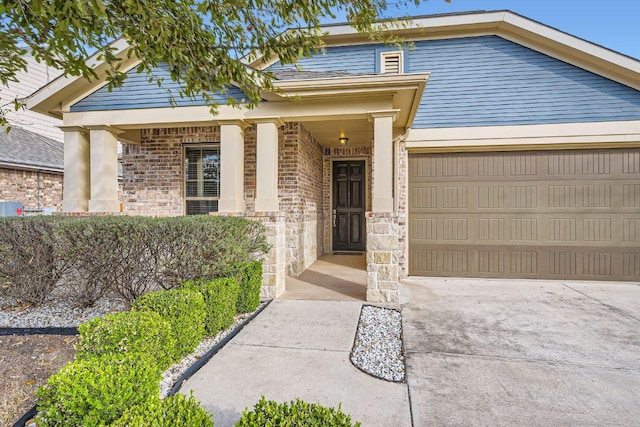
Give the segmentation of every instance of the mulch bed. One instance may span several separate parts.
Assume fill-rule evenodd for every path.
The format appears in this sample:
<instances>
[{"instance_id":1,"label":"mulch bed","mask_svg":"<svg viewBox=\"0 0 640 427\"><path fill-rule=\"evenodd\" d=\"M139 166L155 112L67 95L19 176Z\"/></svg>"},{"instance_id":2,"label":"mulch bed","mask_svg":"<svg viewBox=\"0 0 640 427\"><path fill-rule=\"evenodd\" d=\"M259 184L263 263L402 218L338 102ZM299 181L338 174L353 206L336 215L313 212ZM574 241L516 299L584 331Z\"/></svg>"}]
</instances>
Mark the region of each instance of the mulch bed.
<instances>
[{"instance_id":1,"label":"mulch bed","mask_svg":"<svg viewBox=\"0 0 640 427\"><path fill-rule=\"evenodd\" d=\"M45 383L49 377L74 358L76 352L77 336L53 335L29 335L25 336L13 335L0 336L0 426L12 425L27 411L35 404L36 400L35 394L38 388Z\"/></svg>"}]
</instances>

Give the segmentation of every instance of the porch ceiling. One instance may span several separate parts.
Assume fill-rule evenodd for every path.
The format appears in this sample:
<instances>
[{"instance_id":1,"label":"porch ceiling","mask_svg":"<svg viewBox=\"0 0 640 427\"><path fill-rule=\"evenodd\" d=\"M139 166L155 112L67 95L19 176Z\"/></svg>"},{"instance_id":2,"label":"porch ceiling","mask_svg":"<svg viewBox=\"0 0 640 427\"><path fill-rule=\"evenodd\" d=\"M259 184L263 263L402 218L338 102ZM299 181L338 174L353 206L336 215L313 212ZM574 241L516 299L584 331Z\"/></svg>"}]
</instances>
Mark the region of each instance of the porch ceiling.
<instances>
[{"instance_id":1,"label":"porch ceiling","mask_svg":"<svg viewBox=\"0 0 640 427\"><path fill-rule=\"evenodd\" d=\"M353 120L310 121L302 121L303 124L321 146L328 148L339 147L340 145L338 138L342 136L349 138L347 146L370 146L373 138L373 125L368 120L362 119L355 119Z\"/></svg>"}]
</instances>

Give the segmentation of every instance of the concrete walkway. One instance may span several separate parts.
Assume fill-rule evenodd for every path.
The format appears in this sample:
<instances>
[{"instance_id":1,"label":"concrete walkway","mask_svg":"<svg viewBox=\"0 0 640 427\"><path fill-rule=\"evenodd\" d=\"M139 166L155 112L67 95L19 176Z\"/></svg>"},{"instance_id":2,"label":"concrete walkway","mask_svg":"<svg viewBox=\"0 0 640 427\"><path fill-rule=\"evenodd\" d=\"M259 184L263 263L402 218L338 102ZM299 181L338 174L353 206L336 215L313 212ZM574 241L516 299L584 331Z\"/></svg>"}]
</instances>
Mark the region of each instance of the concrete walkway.
<instances>
[{"instance_id":1,"label":"concrete walkway","mask_svg":"<svg viewBox=\"0 0 640 427\"><path fill-rule=\"evenodd\" d=\"M339 301L303 301L275 300L208 363L184 385L181 392L187 394L191 391L207 410L213 413L216 427L233 426L245 408L253 406L263 394L269 400L289 401L299 397L306 401L336 407L341 403L343 411L351 415L353 420L363 421L363 426L411 426L407 386L372 378L355 368L349 359L362 303Z\"/></svg>"},{"instance_id":2,"label":"concrete walkway","mask_svg":"<svg viewBox=\"0 0 640 427\"><path fill-rule=\"evenodd\" d=\"M422 279L405 280L400 293L408 303L402 311L409 386L415 426L637 426L640 419L640 285L620 283L458 279Z\"/></svg>"},{"instance_id":3,"label":"concrete walkway","mask_svg":"<svg viewBox=\"0 0 640 427\"><path fill-rule=\"evenodd\" d=\"M252 407L262 395L280 402L299 398L327 406L342 404L343 410L365 426L636 426L640 417L640 284L505 280L420 278L402 282L404 344L407 361L407 384L396 384L372 378L353 367L349 359L361 306L359 302L335 301L276 300L182 387L183 394L192 391L213 415L217 427L232 426L246 407Z\"/></svg>"}]
</instances>

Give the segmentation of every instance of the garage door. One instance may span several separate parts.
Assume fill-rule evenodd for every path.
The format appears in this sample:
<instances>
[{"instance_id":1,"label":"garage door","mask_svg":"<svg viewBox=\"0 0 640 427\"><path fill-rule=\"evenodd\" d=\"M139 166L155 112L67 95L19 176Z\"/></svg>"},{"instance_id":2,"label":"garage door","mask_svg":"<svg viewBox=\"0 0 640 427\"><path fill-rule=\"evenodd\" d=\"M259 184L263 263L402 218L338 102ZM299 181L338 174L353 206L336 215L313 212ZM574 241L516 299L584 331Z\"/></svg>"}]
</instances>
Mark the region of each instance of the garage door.
<instances>
[{"instance_id":1,"label":"garage door","mask_svg":"<svg viewBox=\"0 0 640 427\"><path fill-rule=\"evenodd\" d=\"M619 149L602 151L567 151L433 154L410 154L409 159L409 273L413 275L436 276L614 280L640 281L640 149Z\"/></svg>"}]
</instances>

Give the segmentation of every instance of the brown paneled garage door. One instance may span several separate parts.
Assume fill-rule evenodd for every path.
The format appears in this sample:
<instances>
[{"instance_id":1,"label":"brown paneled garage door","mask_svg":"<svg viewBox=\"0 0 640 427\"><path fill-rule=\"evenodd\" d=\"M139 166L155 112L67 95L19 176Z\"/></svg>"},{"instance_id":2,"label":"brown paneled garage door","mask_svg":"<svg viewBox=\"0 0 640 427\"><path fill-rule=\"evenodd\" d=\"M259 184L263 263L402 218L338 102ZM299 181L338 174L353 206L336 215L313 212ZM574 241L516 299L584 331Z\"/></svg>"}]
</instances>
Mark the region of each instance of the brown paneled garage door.
<instances>
[{"instance_id":1,"label":"brown paneled garage door","mask_svg":"<svg viewBox=\"0 0 640 427\"><path fill-rule=\"evenodd\" d=\"M617 280L640 281L640 149L608 150L432 154L410 154L409 159L409 275L437 276Z\"/></svg>"}]
</instances>

